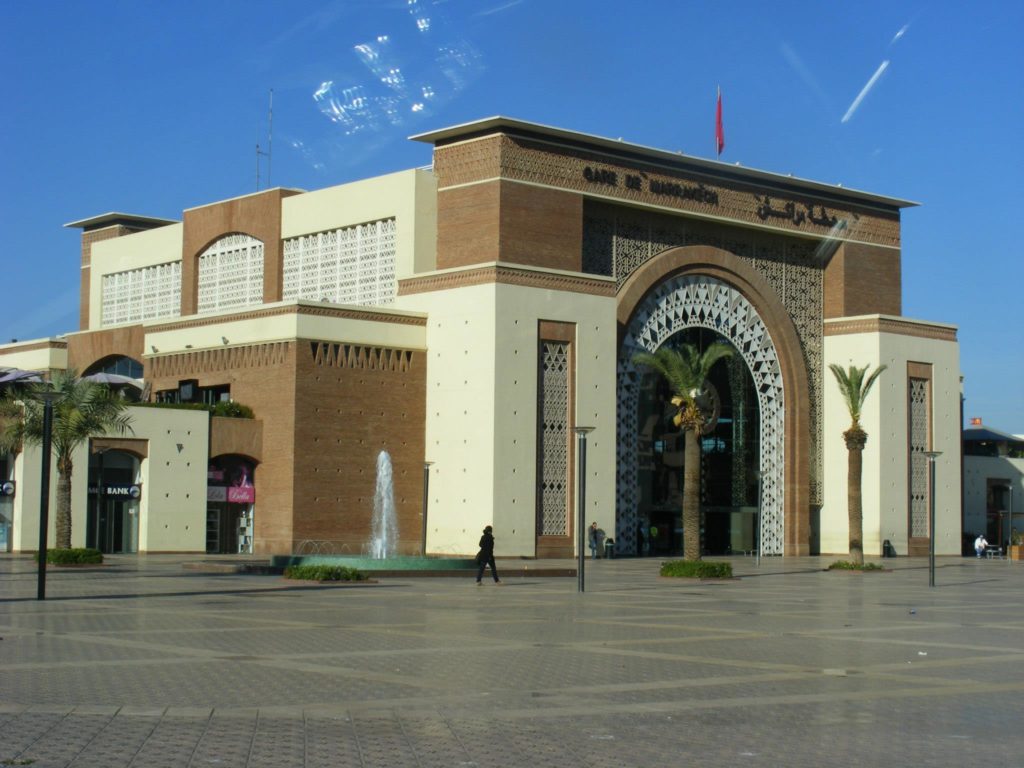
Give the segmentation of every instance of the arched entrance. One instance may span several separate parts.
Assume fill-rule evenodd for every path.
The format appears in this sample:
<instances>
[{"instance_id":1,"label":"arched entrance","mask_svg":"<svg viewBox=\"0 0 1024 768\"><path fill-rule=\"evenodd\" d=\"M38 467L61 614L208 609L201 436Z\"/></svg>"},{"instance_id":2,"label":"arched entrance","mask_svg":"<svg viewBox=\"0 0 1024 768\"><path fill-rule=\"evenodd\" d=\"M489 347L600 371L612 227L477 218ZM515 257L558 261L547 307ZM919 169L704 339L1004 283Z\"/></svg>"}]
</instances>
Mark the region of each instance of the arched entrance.
<instances>
[{"instance_id":1,"label":"arched entrance","mask_svg":"<svg viewBox=\"0 0 1024 768\"><path fill-rule=\"evenodd\" d=\"M761 480L761 519L760 550L765 554L807 554L809 546L807 378L794 325L770 286L736 256L715 248L696 246L669 250L644 265L627 280L619 294L620 340L617 371L617 466L616 509L618 541L625 551L635 550L639 507L639 384L642 374L631 360L637 351L653 352L672 337L694 327L712 331L734 346L753 380L758 408L757 470Z\"/></svg>"},{"instance_id":2,"label":"arched entrance","mask_svg":"<svg viewBox=\"0 0 1024 768\"><path fill-rule=\"evenodd\" d=\"M737 353L713 366L705 383L711 405L708 420L701 435L700 492L704 553L711 555L750 553L758 547L757 525L760 461L760 407L754 380L744 359ZM637 473L638 477L637 499L638 535L642 534L636 554L667 555L683 552L681 513L683 495L684 435L673 422L677 409L670 402L675 393L663 376L650 369L642 369L642 376L637 383L638 397ZM687 344L701 351L718 342L736 349L720 332L695 325L664 340L660 348L678 349ZM652 538L652 529L660 533Z\"/></svg>"}]
</instances>

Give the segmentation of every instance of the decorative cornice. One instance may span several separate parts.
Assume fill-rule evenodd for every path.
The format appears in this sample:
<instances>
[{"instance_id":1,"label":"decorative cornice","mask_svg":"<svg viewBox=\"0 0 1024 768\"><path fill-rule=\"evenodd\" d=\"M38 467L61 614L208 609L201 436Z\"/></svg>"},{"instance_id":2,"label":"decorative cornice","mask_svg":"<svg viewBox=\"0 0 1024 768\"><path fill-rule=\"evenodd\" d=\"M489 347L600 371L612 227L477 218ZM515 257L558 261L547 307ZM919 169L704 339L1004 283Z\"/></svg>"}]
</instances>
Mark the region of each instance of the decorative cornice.
<instances>
[{"instance_id":1,"label":"decorative cornice","mask_svg":"<svg viewBox=\"0 0 1024 768\"><path fill-rule=\"evenodd\" d=\"M262 307L229 315L197 316L157 325L147 325L145 330L149 333L156 333L216 325L232 322L241 322L285 315L300 315L376 322L426 327L426 318L398 313L393 314L374 308L339 307L289 304L284 306Z\"/></svg>"},{"instance_id":2,"label":"decorative cornice","mask_svg":"<svg viewBox=\"0 0 1024 768\"><path fill-rule=\"evenodd\" d=\"M611 297L615 296L615 284L612 280L532 270L526 268L492 264L486 266L399 280L398 296L454 289L486 284L505 284L542 289Z\"/></svg>"},{"instance_id":3,"label":"decorative cornice","mask_svg":"<svg viewBox=\"0 0 1024 768\"><path fill-rule=\"evenodd\" d=\"M67 341L54 339L22 344L16 342L0 346L0 356L10 353L17 353L40 350L41 349L67 349Z\"/></svg>"},{"instance_id":4,"label":"decorative cornice","mask_svg":"<svg viewBox=\"0 0 1024 768\"><path fill-rule=\"evenodd\" d=\"M823 336L835 336L868 333L883 333L956 342L957 338L957 328L950 326L930 324L912 320L892 317L869 316L847 319L825 320Z\"/></svg>"}]
</instances>

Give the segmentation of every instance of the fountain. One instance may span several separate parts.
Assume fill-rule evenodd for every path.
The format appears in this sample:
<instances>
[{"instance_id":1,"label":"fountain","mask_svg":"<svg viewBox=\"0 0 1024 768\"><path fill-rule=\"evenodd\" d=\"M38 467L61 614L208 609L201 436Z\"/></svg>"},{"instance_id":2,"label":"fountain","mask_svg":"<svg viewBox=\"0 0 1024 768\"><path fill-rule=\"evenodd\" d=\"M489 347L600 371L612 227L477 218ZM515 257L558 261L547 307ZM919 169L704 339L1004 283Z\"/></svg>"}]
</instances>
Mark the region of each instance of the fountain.
<instances>
[{"instance_id":1,"label":"fountain","mask_svg":"<svg viewBox=\"0 0 1024 768\"><path fill-rule=\"evenodd\" d=\"M370 557L376 561L394 557L398 540L398 528L395 511L391 457L386 450L381 450L377 458L376 471L376 486L374 498L371 537L368 547Z\"/></svg>"},{"instance_id":2,"label":"fountain","mask_svg":"<svg viewBox=\"0 0 1024 768\"><path fill-rule=\"evenodd\" d=\"M475 559L467 557L435 557L398 555L399 531L394 497L393 470L390 454L385 450L380 450L376 464L376 482L371 523L370 540L363 546L363 556L324 553L281 555L272 555L271 566L282 568L289 565L308 564L345 565L376 575L392 572L407 574L418 571L435 573L442 572L456 573L476 570Z\"/></svg>"}]
</instances>

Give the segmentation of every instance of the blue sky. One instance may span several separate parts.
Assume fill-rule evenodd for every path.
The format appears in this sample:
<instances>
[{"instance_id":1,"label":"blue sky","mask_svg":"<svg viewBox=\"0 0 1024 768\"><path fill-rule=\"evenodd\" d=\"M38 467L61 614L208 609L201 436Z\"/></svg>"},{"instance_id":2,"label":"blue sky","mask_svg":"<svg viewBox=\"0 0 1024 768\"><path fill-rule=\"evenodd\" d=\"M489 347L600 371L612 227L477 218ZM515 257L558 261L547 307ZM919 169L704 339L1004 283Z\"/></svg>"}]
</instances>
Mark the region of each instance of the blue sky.
<instances>
[{"instance_id":1,"label":"blue sky","mask_svg":"<svg viewBox=\"0 0 1024 768\"><path fill-rule=\"evenodd\" d=\"M0 134L0 217L5 233L0 340L44 337L78 328L79 233L62 224L112 210L179 220L183 209L256 190L256 142L266 145L268 92L275 90L271 185L311 189L430 163L430 149L407 135L498 114L709 158L714 156L713 114L716 85L723 89L727 162L921 202L903 215L903 315L958 324L968 417L979 416L996 428L1024 434L1024 270L1021 244L1010 233L1024 213L1024 2L941 2L603 2L599 0L397 0L309 3L249 2L23 2L0 0L0 63L7 74ZM261 187L268 182L263 157Z\"/></svg>"}]
</instances>

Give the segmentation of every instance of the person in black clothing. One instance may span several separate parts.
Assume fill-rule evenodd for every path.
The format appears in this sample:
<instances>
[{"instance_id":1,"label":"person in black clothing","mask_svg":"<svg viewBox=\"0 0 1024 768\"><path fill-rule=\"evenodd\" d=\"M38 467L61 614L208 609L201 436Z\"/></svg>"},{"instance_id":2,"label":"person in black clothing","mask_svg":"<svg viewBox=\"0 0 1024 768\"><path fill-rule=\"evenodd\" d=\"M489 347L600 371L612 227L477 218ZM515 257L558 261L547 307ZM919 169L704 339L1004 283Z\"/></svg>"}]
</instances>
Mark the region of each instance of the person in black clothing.
<instances>
[{"instance_id":1,"label":"person in black clothing","mask_svg":"<svg viewBox=\"0 0 1024 768\"><path fill-rule=\"evenodd\" d=\"M492 534L492 526L488 525L483 530L483 534L479 543L480 549L476 558L478 566L478 570L476 580L477 586L481 585L485 567L489 565L495 584L500 583L496 568L494 556L494 538Z\"/></svg>"}]
</instances>

